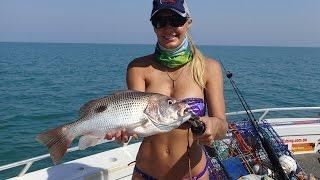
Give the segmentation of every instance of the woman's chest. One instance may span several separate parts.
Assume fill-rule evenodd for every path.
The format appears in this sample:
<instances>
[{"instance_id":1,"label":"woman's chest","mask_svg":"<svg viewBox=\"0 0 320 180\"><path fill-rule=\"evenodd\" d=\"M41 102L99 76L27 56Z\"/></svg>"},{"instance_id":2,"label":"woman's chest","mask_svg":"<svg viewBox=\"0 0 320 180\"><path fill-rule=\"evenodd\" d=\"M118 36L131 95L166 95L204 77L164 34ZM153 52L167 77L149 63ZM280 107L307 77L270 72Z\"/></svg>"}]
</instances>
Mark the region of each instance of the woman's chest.
<instances>
[{"instance_id":1,"label":"woman's chest","mask_svg":"<svg viewBox=\"0 0 320 180\"><path fill-rule=\"evenodd\" d=\"M201 89L194 80L192 74L187 70L185 70L181 72L177 71L178 72L158 71L160 70L153 69L146 73L145 83L147 92L154 92L170 96L178 99L182 99L188 97L198 97L203 98L203 92Z\"/></svg>"}]
</instances>

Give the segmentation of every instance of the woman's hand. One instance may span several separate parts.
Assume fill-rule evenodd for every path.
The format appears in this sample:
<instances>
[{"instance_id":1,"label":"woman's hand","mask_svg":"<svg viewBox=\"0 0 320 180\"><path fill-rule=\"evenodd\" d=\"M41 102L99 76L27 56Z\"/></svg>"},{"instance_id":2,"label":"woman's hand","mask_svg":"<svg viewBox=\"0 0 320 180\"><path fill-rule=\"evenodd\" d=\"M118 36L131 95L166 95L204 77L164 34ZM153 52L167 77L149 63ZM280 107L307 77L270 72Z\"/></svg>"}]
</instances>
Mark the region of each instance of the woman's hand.
<instances>
[{"instance_id":1,"label":"woman's hand","mask_svg":"<svg viewBox=\"0 0 320 180\"><path fill-rule=\"evenodd\" d=\"M137 134L129 133L124 129L122 130L117 132L113 134L111 133L107 133L105 137L105 139L110 140L113 138L115 138L116 142L120 144L123 144L128 142L130 136L131 136L136 139L138 138L138 135Z\"/></svg>"},{"instance_id":2,"label":"woman's hand","mask_svg":"<svg viewBox=\"0 0 320 180\"><path fill-rule=\"evenodd\" d=\"M202 121L205 125L206 129L204 133L202 135L198 136L194 136L194 140L200 141L198 142L200 143L209 146L211 145L216 138L217 130L218 125L214 122L218 122L217 121L215 117L211 117L205 116L204 117L200 117L200 121Z\"/></svg>"}]
</instances>

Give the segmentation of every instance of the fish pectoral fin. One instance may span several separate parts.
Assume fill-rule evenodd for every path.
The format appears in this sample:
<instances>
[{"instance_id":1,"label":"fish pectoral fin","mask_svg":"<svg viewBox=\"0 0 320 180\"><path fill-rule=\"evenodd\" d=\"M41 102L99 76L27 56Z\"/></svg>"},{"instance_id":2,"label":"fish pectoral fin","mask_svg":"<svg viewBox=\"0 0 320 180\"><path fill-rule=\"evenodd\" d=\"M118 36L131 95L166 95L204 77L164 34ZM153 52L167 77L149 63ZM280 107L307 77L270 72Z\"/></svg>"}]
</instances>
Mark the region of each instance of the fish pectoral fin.
<instances>
[{"instance_id":1,"label":"fish pectoral fin","mask_svg":"<svg viewBox=\"0 0 320 180\"><path fill-rule=\"evenodd\" d=\"M131 125L132 128L137 128L135 127L143 126L147 124L149 120L145 118L140 121Z\"/></svg>"},{"instance_id":2,"label":"fish pectoral fin","mask_svg":"<svg viewBox=\"0 0 320 180\"><path fill-rule=\"evenodd\" d=\"M104 139L104 136L100 136L89 134L91 135L86 135L82 136L79 140L78 146L80 150L83 150L89 147L97 145L99 142L99 141Z\"/></svg>"}]
</instances>

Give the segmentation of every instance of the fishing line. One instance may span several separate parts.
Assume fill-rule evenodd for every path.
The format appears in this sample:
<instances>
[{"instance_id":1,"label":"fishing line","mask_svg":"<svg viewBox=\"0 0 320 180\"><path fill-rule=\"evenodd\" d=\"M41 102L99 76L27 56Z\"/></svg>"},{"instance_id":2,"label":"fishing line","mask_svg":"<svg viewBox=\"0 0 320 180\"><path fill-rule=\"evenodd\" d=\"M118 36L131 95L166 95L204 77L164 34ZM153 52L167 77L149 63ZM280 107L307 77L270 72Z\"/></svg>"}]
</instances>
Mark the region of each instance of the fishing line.
<instances>
[{"instance_id":1,"label":"fishing line","mask_svg":"<svg viewBox=\"0 0 320 180\"><path fill-rule=\"evenodd\" d=\"M260 129L259 126L249 106L238 87L235 82L232 78L233 74L229 71L227 71L221 60L219 60L226 74L226 76L229 80L238 98L246 112L248 118L252 124L254 129L257 133L260 141L258 141L259 143L264 149L270 161L274 167L274 172L278 172L274 175L280 179L289 180L288 176L284 171L280 164L279 159L272 146L268 140L264 135L264 131L261 127Z\"/></svg>"},{"instance_id":2,"label":"fishing line","mask_svg":"<svg viewBox=\"0 0 320 180\"><path fill-rule=\"evenodd\" d=\"M251 111L249 106L242 94L238 87L237 86L235 82L232 78L233 74L229 71L227 71L225 67L222 63L221 60L219 60L223 68L226 73L226 76L229 80L237 96L246 112L247 116L251 119L252 117L255 121L255 118L252 112Z\"/></svg>"}]
</instances>

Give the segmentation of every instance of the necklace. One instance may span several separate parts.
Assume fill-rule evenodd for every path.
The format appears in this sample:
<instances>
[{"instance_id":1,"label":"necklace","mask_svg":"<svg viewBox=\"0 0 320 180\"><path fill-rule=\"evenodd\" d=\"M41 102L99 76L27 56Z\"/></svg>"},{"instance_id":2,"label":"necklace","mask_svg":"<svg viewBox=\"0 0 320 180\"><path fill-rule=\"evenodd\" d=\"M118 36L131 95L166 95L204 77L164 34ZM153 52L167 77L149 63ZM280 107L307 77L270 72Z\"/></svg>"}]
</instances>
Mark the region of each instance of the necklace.
<instances>
[{"instance_id":1,"label":"necklace","mask_svg":"<svg viewBox=\"0 0 320 180\"><path fill-rule=\"evenodd\" d=\"M171 77L168 71L166 71L167 76L169 77L172 82L172 86L174 89L177 80L179 79L181 75L184 70L184 67L181 68L183 68L175 79Z\"/></svg>"}]
</instances>

